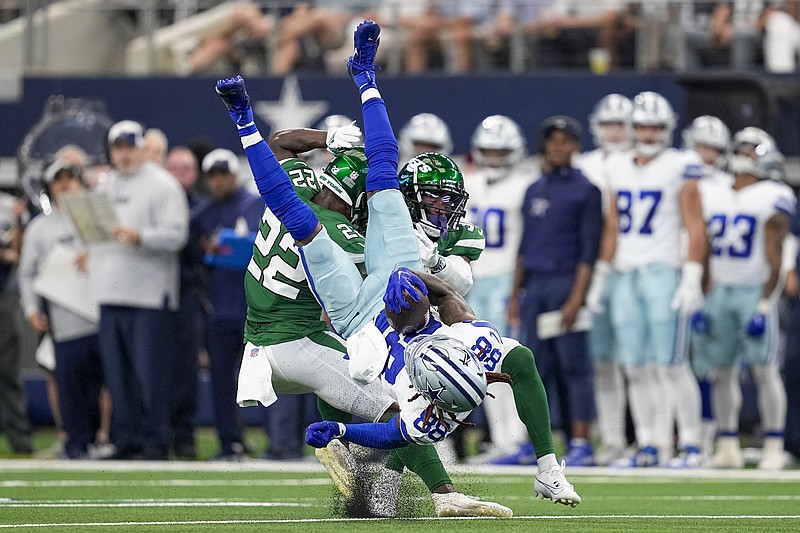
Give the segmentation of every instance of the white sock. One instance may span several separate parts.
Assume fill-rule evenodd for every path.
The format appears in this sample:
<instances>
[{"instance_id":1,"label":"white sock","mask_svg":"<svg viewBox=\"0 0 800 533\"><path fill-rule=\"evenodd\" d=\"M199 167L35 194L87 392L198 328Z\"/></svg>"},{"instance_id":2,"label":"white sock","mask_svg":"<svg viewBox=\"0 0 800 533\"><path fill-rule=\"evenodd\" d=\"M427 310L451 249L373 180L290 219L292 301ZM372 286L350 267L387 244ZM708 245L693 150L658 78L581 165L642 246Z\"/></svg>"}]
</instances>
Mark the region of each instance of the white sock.
<instances>
[{"instance_id":1,"label":"white sock","mask_svg":"<svg viewBox=\"0 0 800 533\"><path fill-rule=\"evenodd\" d=\"M541 473L551 469L558 466L558 462L556 457L554 453L551 453L538 458L537 460L538 470Z\"/></svg>"},{"instance_id":2,"label":"white sock","mask_svg":"<svg viewBox=\"0 0 800 533\"><path fill-rule=\"evenodd\" d=\"M776 364L768 364L751 367L758 389L758 405L762 428L765 433L784 433L787 408L787 400L785 387Z\"/></svg>"},{"instance_id":3,"label":"white sock","mask_svg":"<svg viewBox=\"0 0 800 533\"><path fill-rule=\"evenodd\" d=\"M739 380L738 370L733 368L716 369L713 376L712 401L713 409L719 432L724 433L738 433L739 417L742 401L742 395Z\"/></svg>"},{"instance_id":4,"label":"white sock","mask_svg":"<svg viewBox=\"0 0 800 533\"><path fill-rule=\"evenodd\" d=\"M628 379L628 391L629 403L638 446L642 447L655 445L656 441L655 421L653 399L653 379L649 368L645 366L630 366L625 368L625 372Z\"/></svg>"},{"instance_id":5,"label":"white sock","mask_svg":"<svg viewBox=\"0 0 800 533\"><path fill-rule=\"evenodd\" d=\"M654 376L654 382L651 386L651 392L654 396L653 400L654 408L654 427L656 434L656 445L659 450L660 460L671 458L673 454L674 414L677 391L673 390L671 380L668 374L666 365L651 365L651 371Z\"/></svg>"},{"instance_id":6,"label":"white sock","mask_svg":"<svg viewBox=\"0 0 800 533\"><path fill-rule=\"evenodd\" d=\"M686 362L668 367L668 374L672 388L675 393L673 397L677 422L680 447L693 446L698 447L702 446L702 410L699 384Z\"/></svg>"},{"instance_id":7,"label":"white sock","mask_svg":"<svg viewBox=\"0 0 800 533\"><path fill-rule=\"evenodd\" d=\"M626 446L625 423L625 416L626 400L624 382L621 366L614 362L605 361L595 363L595 390L597 413L597 425L603 446L622 449Z\"/></svg>"}]
</instances>

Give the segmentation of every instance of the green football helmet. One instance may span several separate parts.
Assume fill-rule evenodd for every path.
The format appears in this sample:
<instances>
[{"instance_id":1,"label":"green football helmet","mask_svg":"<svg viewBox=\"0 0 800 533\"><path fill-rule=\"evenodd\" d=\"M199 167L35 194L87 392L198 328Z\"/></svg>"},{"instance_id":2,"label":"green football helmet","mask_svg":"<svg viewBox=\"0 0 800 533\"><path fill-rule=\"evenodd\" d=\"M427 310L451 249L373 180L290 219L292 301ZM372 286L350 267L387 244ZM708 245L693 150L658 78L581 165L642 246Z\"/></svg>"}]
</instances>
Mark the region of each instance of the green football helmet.
<instances>
[{"instance_id":1,"label":"green football helmet","mask_svg":"<svg viewBox=\"0 0 800 533\"><path fill-rule=\"evenodd\" d=\"M351 149L335 152L335 157L326 166L318 176L318 180L322 186L329 189L350 207L350 221L359 230L363 232L366 226L367 213L366 194L366 178L368 165L364 150L361 146Z\"/></svg>"},{"instance_id":2,"label":"green football helmet","mask_svg":"<svg viewBox=\"0 0 800 533\"><path fill-rule=\"evenodd\" d=\"M455 162L447 156L436 152L426 152L411 159L404 165L399 174L400 188L406 200L413 222L420 222L426 234L433 238L445 237L447 232L457 229L465 212L465 206L469 196L465 189L463 175Z\"/></svg>"}]
</instances>

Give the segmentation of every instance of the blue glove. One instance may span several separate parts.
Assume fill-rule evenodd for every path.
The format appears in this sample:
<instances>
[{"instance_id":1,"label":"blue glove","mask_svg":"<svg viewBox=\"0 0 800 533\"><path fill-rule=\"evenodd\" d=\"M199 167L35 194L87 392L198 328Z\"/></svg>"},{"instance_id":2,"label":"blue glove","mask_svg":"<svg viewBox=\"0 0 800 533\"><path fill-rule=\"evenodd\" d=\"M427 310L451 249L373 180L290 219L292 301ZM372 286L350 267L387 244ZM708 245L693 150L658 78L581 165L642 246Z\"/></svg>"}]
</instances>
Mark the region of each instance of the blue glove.
<instances>
[{"instance_id":1,"label":"blue glove","mask_svg":"<svg viewBox=\"0 0 800 533\"><path fill-rule=\"evenodd\" d=\"M745 329L746 334L751 337L757 337L763 335L766 328L767 314L769 313L770 305L768 300L761 299L758 304L754 313L748 322Z\"/></svg>"},{"instance_id":2,"label":"blue glove","mask_svg":"<svg viewBox=\"0 0 800 533\"><path fill-rule=\"evenodd\" d=\"M248 93L247 93L244 80L240 75L232 78L221 79L216 82L216 91L228 109L231 117L238 126L245 126L253 122L253 114Z\"/></svg>"},{"instance_id":3,"label":"blue glove","mask_svg":"<svg viewBox=\"0 0 800 533\"><path fill-rule=\"evenodd\" d=\"M700 334L708 334L710 330L710 322L707 314L701 309L691 315L690 320L690 324L693 331Z\"/></svg>"},{"instance_id":4,"label":"blue glove","mask_svg":"<svg viewBox=\"0 0 800 533\"><path fill-rule=\"evenodd\" d=\"M419 295L417 290L426 296L428 293L428 289L422 280L415 274L407 268L401 267L394 270L390 276L384 296L384 301L388 310L396 313L400 313L402 309L406 309L410 308L410 304L406 301L404 292L409 294L414 301L419 302Z\"/></svg>"},{"instance_id":5,"label":"blue glove","mask_svg":"<svg viewBox=\"0 0 800 533\"><path fill-rule=\"evenodd\" d=\"M307 444L316 448L322 448L328 445L332 439L343 437L344 433L344 426L340 423L329 421L322 421L310 424L307 428L305 439Z\"/></svg>"}]
</instances>

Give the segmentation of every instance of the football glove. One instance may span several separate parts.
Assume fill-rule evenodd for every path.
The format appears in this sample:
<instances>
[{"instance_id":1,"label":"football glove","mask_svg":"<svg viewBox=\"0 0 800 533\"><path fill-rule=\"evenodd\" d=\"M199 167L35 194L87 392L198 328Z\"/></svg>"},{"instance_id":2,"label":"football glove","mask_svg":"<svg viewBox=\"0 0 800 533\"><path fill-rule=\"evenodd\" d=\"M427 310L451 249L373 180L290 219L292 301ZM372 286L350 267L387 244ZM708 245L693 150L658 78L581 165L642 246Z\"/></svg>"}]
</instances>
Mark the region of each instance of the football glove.
<instances>
[{"instance_id":1,"label":"football glove","mask_svg":"<svg viewBox=\"0 0 800 533\"><path fill-rule=\"evenodd\" d=\"M755 312L751 317L748 322L745 329L746 334L751 337L758 337L764 334L766 327L767 316L770 309L770 304L768 300L762 298L758 304Z\"/></svg>"},{"instance_id":2,"label":"football glove","mask_svg":"<svg viewBox=\"0 0 800 533\"><path fill-rule=\"evenodd\" d=\"M425 295L428 295L428 289L422 280L410 270L404 267L399 267L390 276L384 297L384 301L388 310L399 314L404 309L410 309L410 304L406 301L404 293L408 293L414 301L419 302L419 296L418 291Z\"/></svg>"},{"instance_id":3,"label":"football glove","mask_svg":"<svg viewBox=\"0 0 800 533\"><path fill-rule=\"evenodd\" d=\"M708 316L705 311L701 309L691 315L690 322L691 327L693 331L699 334L708 334L710 330L710 321Z\"/></svg>"},{"instance_id":4,"label":"football glove","mask_svg":"<svg viewBox=\"0 0 800 533\"><path fill-rule=\"evenodd\" d=\"M330 421L313 422L307 427L305 439L307 444L316 448L323 448L329 444L332 440L343 436L345 432L345 426L341 423Z\"/></svg>"},{"instance_id":5,"label":"football glove","mask_svg":"<svg viewBox=\"0 0 800 533\"><path fill-rule=\"evenodd\" d=\"M250 99L245 87L245 82L241 76L237 75L236 77L217 80L215 87L218 94L226 106L233 121L239 126L244 126L253 123L253 112L250 103Z\"/></svg>"},{"instance_id":6,"label":"football glove","mask_svg":"<svg viewBox=\"0 0 800 533\"><path fill-rule=\"evenodd\" d=\"M352 148L361 142L362 133L359 127L355 125L355 120L351 124L344 126L332 128L327 131L326 140L327 147L330 151L335 152Z\"/></svg>"},{"instance_id":7,"label":"football glove","mask_svg":"<svg viewBox=\"0 0 800 533\"><path fill-rule=\"evenodd\" d=\"M438 250L438 243L431 240L429 236L417 224L414 229L417 237L418 247L421 261L424 267L430 271L434 271L442 260Z\"/></svg>"},{"instance_id":8,"label":"football glove","mask_svg":"<svg viewBox=\"0 0 800 533\"><path fill-rule=\"evenodd\" d=\"M679 285L675 291L671 306L673 310L677 310L683 316L688 316L701 308L703 304L704 300L702 289L702 281L703 267L700 263L694 262L688 262L683 265L681 279Z\"/></svg>"}]
</instances>

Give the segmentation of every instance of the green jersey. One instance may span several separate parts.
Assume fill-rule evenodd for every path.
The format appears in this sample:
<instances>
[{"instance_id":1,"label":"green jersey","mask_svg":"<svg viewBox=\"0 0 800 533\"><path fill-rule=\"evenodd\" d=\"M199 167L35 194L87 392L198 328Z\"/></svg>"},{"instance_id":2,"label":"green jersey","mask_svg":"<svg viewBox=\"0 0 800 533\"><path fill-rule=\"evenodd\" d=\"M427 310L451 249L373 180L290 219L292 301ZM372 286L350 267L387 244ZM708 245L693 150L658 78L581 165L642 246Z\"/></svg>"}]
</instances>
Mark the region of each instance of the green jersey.
<instances>
[{"instance_id":1,"label":"green jersey","mask_svg":"<svg viewBox=\"0 0 800 533\"><path fill-rule=\"evenodd\" d=\"M321 308L308 285L298 251L290 234L271 211L265 209L253 247L253 254L245 276L245 291L248 307L245 328L245 340L259 346L267 346L299 339L316 332L327 330L327 325L321 318ZM333 241L348 253L356 264L361 265L364 261L364 238L342 214L319 207L309 200L320 190L314 172L306 163L298 159L290 159L281 162L282 167L287 171L298 194L313 210Z\"/></svg>"},{"instance_id":2,"label":"green jersey","mask_svg":"<svg viewBox=\"0 0 800 533\"><path fill-rule=\"evenodd\" d=\"M485 237L482 229L478 226L465 223L461 223L455 231L448 231L447 236L438 240L438 249L441 256L457 256L464 257L472 261L476 261L484 250L485 244Z\"/></svg>"}]
</instances>

